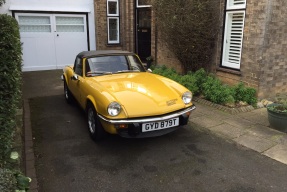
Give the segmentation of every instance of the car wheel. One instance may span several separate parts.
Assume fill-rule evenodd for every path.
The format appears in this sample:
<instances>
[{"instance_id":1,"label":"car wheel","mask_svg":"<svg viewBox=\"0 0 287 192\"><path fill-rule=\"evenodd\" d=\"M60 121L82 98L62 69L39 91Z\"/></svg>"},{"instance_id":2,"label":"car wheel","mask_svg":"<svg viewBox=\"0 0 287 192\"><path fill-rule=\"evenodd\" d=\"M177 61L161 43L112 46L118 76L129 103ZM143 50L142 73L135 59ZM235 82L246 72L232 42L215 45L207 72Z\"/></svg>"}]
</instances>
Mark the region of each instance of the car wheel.
<instances>
[{"instance_id":1,"label":"car wheel","mask_svg":"<svg viewBox=\"0 0 287 192\"><path fill-rule=\"evenodd\" d=\"M68 103L72 103L72 95L69 89L68 88L66 81L64 79L64 95L67 102Z\"/></svg>"},{"instance_id":2,"label":"car wheel","mask_svg":"<svg viewBox=\"0 0 287 192\"><path fill-rule=\"evenodd\" d=\"M87 121L89 132L91 137L94 141L98 141L102 139L106 134L106 133L104 129L101 124L96 112L96 111L92 105L93 104L89 104L87 108Z\"/></svg>"}]
</instances>

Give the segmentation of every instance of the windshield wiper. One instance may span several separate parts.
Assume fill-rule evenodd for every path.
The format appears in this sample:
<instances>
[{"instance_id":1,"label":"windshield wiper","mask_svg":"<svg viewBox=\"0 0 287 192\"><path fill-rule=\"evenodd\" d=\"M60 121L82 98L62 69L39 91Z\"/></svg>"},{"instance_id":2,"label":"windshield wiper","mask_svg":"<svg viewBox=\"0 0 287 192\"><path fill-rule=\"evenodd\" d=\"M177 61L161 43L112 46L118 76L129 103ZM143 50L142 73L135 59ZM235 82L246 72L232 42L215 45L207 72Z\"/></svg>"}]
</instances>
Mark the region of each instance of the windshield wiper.
<instances>
[{"instance_id":1,"label":"windshield wiper","mask_svg":"<svg viewBox=\"0 0 287 192\"><path fill-rule=\"evenodd\" d=\"M140 70L121 70L116 72L117 73L121 73L134 72L140 72Z\"/></svg>"},{"instance_id":2,"label":"windshield wiper","mask_svg":"<svg viewBox=\"0 0 287 192\"><path fill-rule=\"evenodd\" d=\"M112 72L102 71L93 71L91 72L86 73L89 75L103 75L112 74Z\"/></svg>"}]
</instances>

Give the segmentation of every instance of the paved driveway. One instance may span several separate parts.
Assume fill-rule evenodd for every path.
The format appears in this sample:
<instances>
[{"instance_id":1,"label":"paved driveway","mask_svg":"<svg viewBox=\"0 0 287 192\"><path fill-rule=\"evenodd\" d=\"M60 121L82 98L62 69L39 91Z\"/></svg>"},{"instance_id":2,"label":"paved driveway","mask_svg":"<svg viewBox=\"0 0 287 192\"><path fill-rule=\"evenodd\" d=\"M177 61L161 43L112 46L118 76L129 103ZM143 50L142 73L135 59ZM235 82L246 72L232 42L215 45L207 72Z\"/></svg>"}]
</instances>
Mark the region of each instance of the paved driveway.
<instances>
[{"instance_id":1,"label":"paved driveway","mask_svg":"<svg viewBox=\"0 0 287 192\"><path fill-rule=\"evenodd\" d=\"M33 132L36 160L36 168L40 192L49 192L60 191L77 192L81 191L86 192L105 191L109 192L158 191L228 191L233 192L268 191L287 191L286 177L287 173L287 166L240 146L213 135L206 130L193 123L173 133L161 137L145 139L126 139L115 136L111 136L98 143L93 142L89 137L86 125L84 113L75 105L69 105L65 102L62 83L60 79L61 71L54 71L34 72L24 73L24 95L29 101L31 112L31 121Z\"/></svg>"}]
</instances>

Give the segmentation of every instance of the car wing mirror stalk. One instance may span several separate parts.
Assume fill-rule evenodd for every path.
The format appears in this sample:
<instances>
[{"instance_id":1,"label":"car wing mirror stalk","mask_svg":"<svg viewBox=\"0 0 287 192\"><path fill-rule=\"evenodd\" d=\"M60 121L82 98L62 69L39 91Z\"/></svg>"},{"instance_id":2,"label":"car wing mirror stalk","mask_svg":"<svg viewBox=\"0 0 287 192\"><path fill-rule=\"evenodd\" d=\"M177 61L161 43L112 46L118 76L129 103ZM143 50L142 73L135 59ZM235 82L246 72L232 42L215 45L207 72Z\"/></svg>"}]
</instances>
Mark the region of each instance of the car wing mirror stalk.
<instances>
[{"instance_id":1,"label":"car wing mirror stalk","mask_svg":"<svg viewBox=\"0 0 287 192\"><path fill-rule=\"evenodd\" d=\"M78 75L74 74L71 78L73 80L78 80L78 78L79 80Z\"/></svg>"}]
</instances>

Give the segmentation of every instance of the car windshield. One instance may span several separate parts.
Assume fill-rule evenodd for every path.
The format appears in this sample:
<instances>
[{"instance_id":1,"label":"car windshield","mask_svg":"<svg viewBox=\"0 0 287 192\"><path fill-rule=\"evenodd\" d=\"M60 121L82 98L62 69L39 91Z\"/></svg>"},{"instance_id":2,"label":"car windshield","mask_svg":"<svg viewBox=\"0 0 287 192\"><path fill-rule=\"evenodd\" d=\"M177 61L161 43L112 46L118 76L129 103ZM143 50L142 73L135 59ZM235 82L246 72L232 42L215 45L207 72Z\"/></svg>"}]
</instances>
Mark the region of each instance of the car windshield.
<instances>
[{"instance_id":1,"label":"car windshield","mask_svg":"<svg viewBox=\"0 0 287 192\"><path fill-rule=\"evenodd\" d=\"M102 75L117 73L138 72L145 72L145 70L137 56L133 55L123 56L114 55L112 56L100 56L87 59L86 68L86 72L87 76Z\"/></svg>"}]
</instances>

